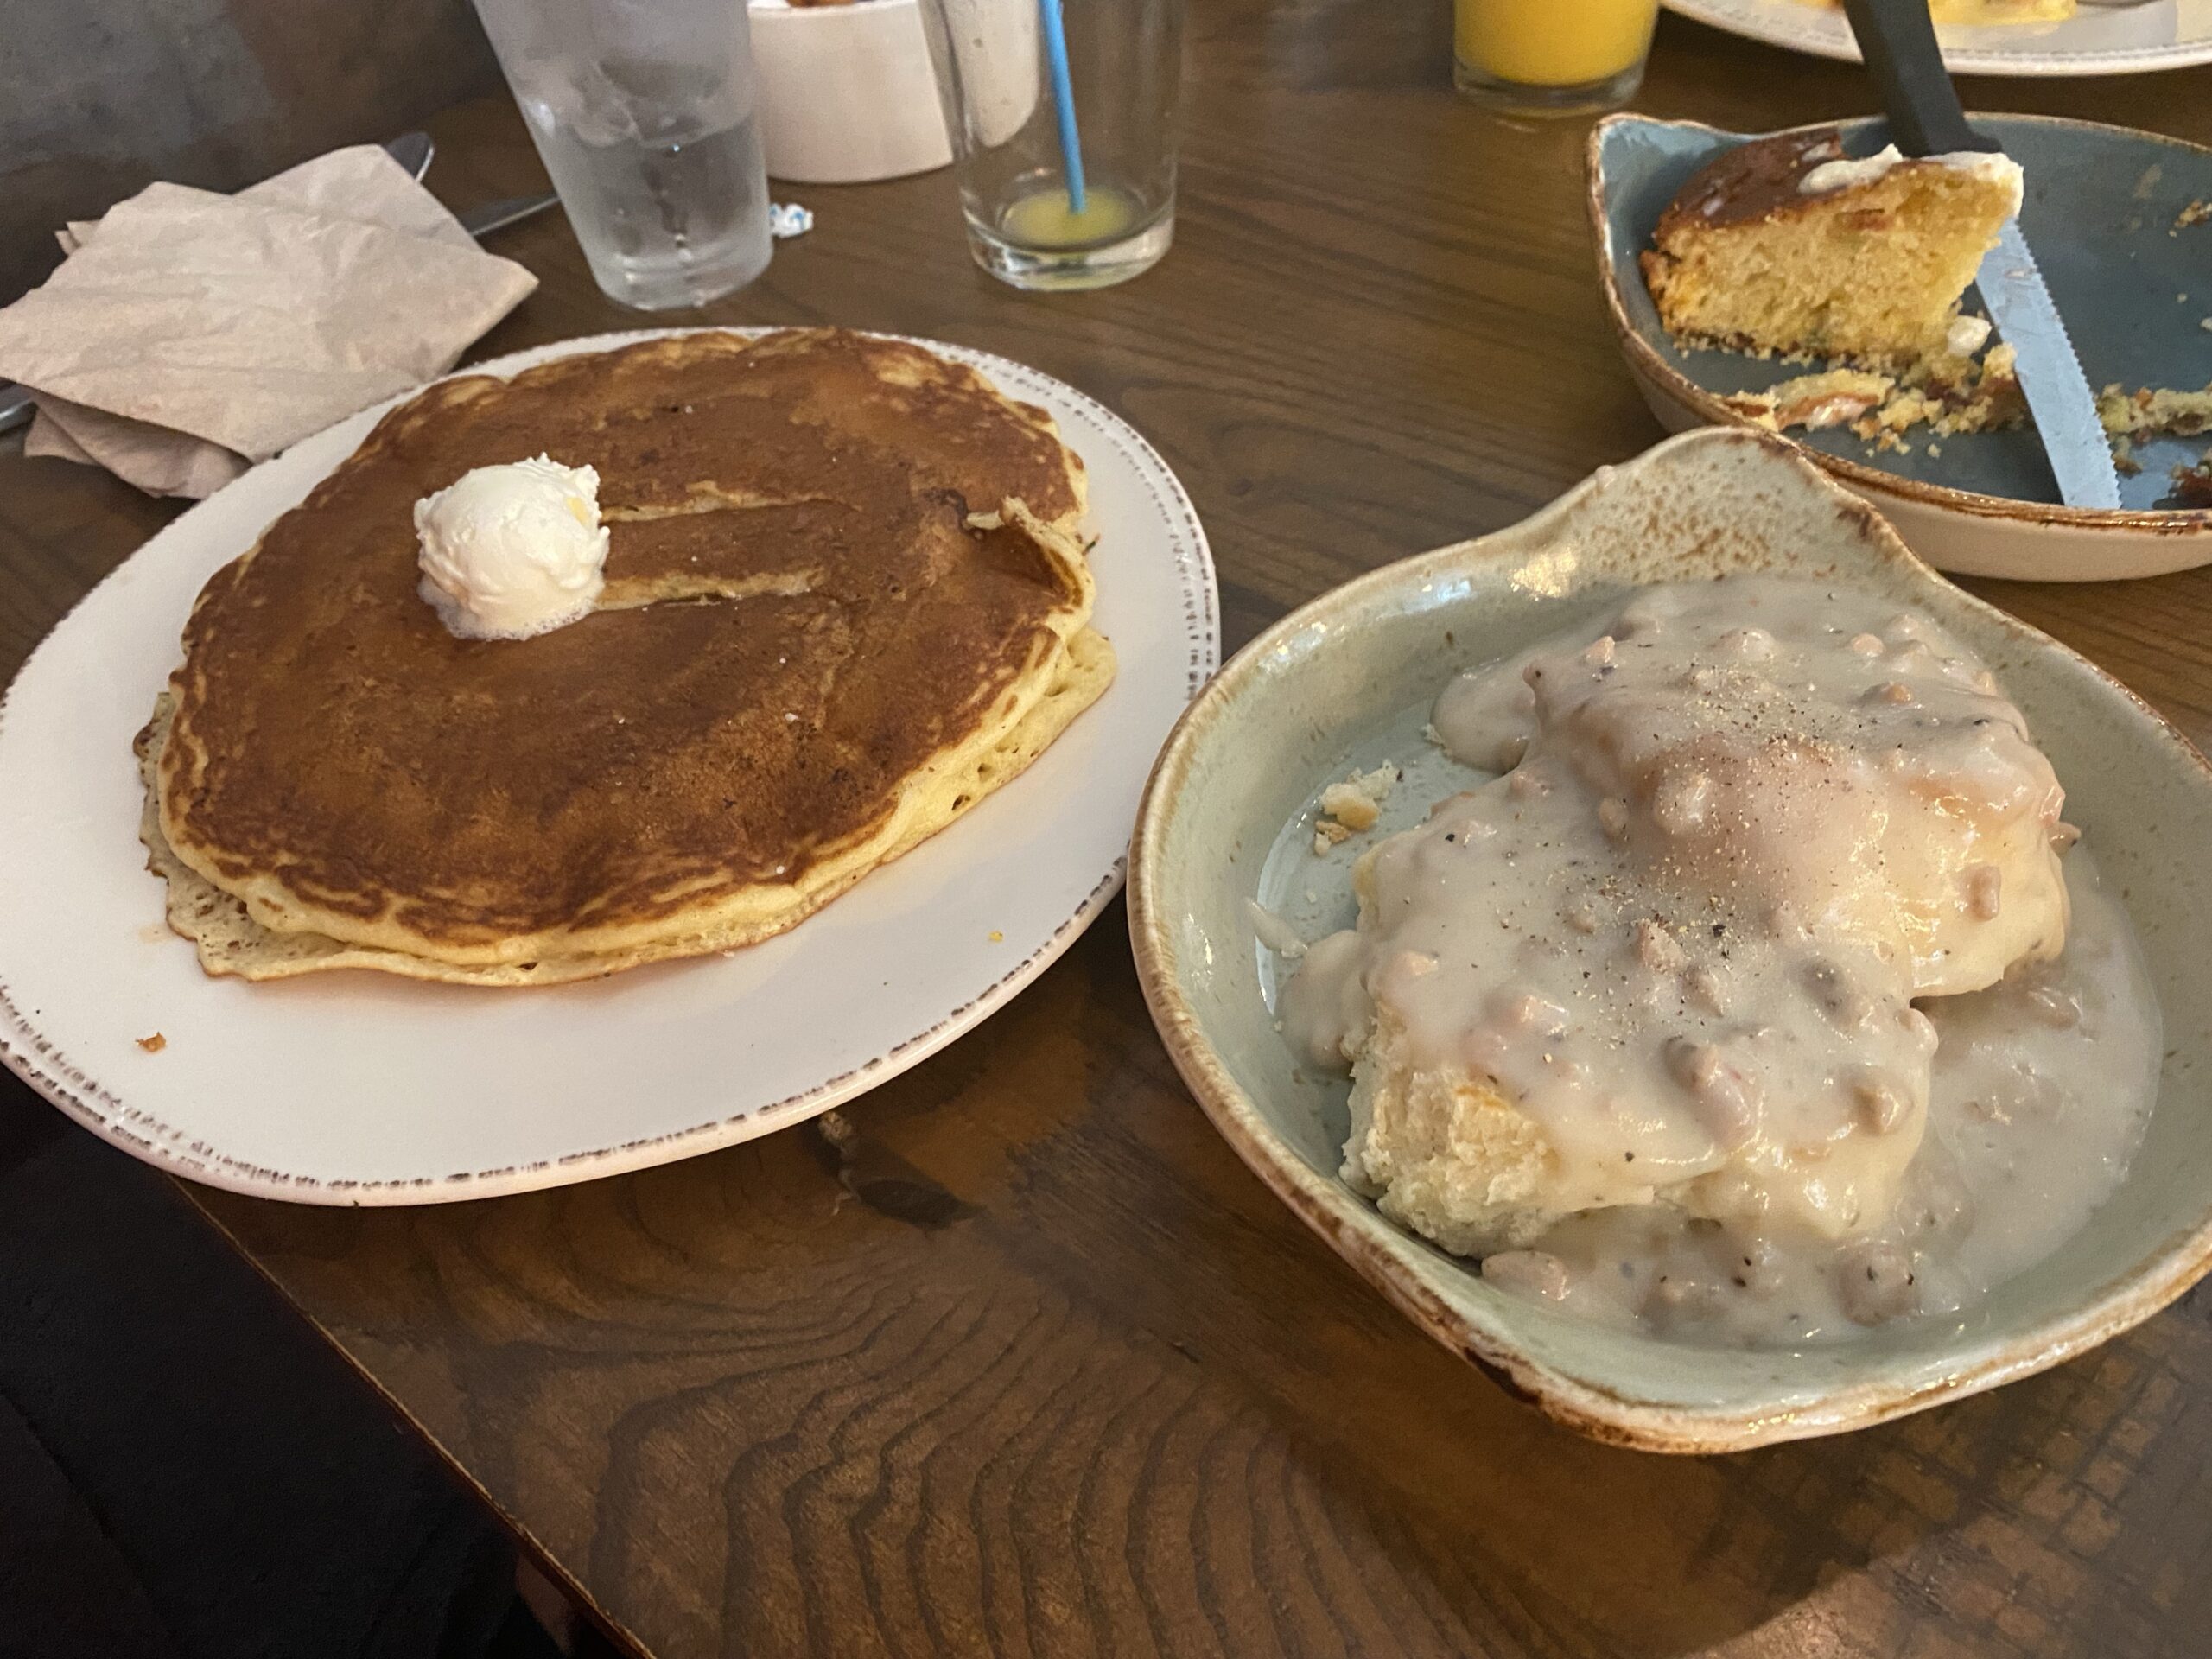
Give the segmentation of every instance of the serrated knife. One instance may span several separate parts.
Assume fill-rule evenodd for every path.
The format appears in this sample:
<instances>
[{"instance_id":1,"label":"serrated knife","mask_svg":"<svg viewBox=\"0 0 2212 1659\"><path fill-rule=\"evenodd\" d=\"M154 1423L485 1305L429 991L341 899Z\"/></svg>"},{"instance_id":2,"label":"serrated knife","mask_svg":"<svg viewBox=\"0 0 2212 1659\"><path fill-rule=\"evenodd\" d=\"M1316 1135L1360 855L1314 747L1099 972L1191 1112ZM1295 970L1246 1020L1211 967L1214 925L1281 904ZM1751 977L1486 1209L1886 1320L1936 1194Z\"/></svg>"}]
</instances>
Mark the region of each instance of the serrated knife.
<instances>
[{"instance_id":1,"label":"serrated knife","mask_svg":"<svg viewBox=\"0 0 2212 1659\"><path fill-rule=\"evenodd\" d=\"M1998 335L2016 353L2016 372L2065 504L2084 508L2118 508L2118 479L2092 392L2062 320L2015 219L2007 222L1978 270L1977 284ZM1942 64L1927 0L1842 0L1866 63L1883 96L1892 137L1904 155L1920 156L1969 151L2001 151L2001 145L1972 130Z\"/></svg>"}]
</instances>

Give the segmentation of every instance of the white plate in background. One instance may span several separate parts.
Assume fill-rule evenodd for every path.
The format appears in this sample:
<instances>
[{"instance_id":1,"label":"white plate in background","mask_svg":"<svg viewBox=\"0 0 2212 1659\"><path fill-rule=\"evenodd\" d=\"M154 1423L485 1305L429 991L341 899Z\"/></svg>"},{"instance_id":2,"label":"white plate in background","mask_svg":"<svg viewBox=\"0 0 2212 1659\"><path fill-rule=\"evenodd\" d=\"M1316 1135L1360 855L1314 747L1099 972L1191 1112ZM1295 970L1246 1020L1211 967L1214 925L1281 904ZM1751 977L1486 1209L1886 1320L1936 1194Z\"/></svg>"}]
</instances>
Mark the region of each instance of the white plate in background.
<instances>
[{"instance_id":1,"label":"white plate in background","mask_svg":"<svg viewBox=\"0 0 2212 1659\"><path fill-rule=\"evenodd\" d=\"M2172 68L2212 61L2212 0L2147 0L2133 5L2100 5L2082 0L2075 16L2061 22L1940 27L1937 32L1946 66L1954 73L2041 77L2117 74ZM1667 8L1679 15L1740 36L1825 58L1858 62L1859 55L1842 10L1792 0L1662 0Z\"/></svg>"}]
</instances>

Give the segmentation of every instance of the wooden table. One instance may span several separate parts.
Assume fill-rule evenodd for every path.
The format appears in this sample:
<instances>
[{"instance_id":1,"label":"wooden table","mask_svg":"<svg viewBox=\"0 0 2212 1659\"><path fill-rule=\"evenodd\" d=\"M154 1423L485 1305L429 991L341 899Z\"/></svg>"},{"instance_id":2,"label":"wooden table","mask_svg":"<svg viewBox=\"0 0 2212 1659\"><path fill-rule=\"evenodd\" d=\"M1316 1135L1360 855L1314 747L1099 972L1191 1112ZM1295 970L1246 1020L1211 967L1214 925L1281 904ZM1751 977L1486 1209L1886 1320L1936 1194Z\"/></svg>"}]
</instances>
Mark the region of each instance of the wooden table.
<instances>
[{"instance_id":1,"label":"wooden table","mask_svg":"<svg viewBox=\"0 0 2212 1659\"><path fill-rule=\"evenodd\" d=\"M193 1198L615 1629L655 1656L904 1653L1907 1656L2212 1653L2212 1296L2201 1293L2091 1357L2012 1388L1860 1434L1713 1460L1675 1460L1600 1448L1553 1428L1414 1332L1247 1175L1182 1090L1146 1019L1118 909L989 1027L849 1109L845 1151L803 1129L688 1163L536 1196L416 1211L321 1211L194 1191ZM1178 245L1154 274L1103 296L1027 298L969 266L948 178L792 193L820 216L755 287L707 314L729 322L840 322L940 337L1016 356L1101 397L1148 434L1191 487L1219 559L1230 647L1287 607L1380 562L1512 522L1590 472L1656 440L1602 321L1580 201L1581 125L1501 123L1448 92L1446 9L1433 0L1217 0L1194 7ZM0 670L12 668L79 594L174 513L88 470L0 459ZM2118 587L1981 589L2078 647L2212 741L2212 571ZM1866 111L1872 101L1854 71L1750 46L1669 18L1639 108L1751 129ZM1968 105L2110 118L2212 142L2212 71L2108 81L1968 85ZM544 280L483 353L636 324L594 290L565 224L549 216L499 242ZM457 204L539 185L537 165L504 99L450 112L432 181Z\"/></svg>"}]
</instances>

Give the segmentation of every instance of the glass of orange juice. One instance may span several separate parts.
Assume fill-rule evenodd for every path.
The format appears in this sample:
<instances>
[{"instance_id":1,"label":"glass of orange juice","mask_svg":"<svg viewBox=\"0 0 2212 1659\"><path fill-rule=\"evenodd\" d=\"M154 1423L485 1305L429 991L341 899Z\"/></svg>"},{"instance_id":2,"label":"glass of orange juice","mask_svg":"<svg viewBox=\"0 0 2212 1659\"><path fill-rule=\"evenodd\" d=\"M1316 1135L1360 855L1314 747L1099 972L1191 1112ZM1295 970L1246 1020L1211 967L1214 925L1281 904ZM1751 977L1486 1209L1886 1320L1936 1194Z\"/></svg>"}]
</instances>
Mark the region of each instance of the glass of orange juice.
<instances>
[{"instance_id":1,"label":"glass of orange juice","mask_svg":"<svg viewBox=\"0 0 2212 1659\"><path fill-rule=\"evenodd\" d=\"M1479 102L1523 112L1580 112L1618 105L1633 95L1642 80L1658 10L1658 0L1455 0L1455 84L1462 93Z\"/></svg>"}]
</instances>

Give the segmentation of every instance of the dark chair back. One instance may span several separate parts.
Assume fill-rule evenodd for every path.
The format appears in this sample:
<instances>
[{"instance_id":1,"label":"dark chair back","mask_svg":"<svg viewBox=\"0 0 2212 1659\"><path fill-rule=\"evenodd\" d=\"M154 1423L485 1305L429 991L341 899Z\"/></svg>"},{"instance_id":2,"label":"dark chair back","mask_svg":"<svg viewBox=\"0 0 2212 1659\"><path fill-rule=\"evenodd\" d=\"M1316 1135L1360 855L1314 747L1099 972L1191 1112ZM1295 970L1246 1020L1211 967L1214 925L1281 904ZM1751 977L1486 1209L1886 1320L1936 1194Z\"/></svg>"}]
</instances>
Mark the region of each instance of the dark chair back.
<instances>
[{"instance_id":1,"label":"dark chair back","mask_svg":"<svg viewBox=\"0 0 2212 1659\"><path fill-rule=\"evenodd\" d=\"M467 0L4 0L5 24L0 26L0 304L42 281L61 257L52 232L67 219L92 218L158 177L227 192L340 144L379 140L416 125L439 108L499 86L497 67Z\"/></svg>"}]
</instances>

